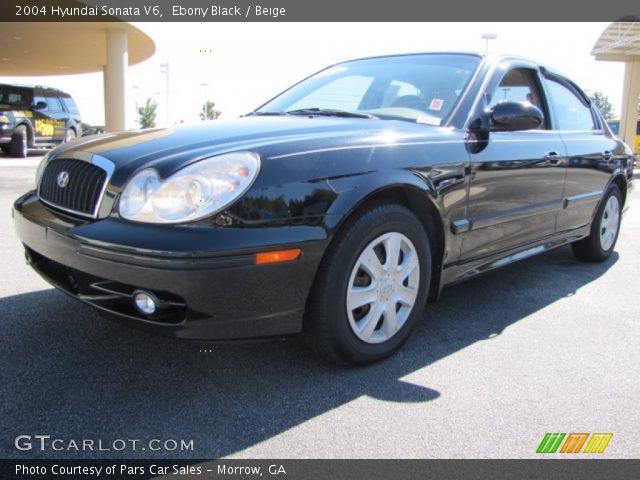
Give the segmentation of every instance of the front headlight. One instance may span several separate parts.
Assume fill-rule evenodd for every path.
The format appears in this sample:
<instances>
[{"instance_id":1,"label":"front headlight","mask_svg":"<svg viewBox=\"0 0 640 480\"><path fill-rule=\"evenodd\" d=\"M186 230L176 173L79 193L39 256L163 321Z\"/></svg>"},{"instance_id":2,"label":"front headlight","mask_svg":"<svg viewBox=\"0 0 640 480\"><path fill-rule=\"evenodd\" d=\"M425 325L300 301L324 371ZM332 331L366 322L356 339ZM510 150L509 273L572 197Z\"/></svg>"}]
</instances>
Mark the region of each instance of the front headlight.
<instances>
[{"instance_id":1,"label":"front headlight","mask_svg":"<svg viewBox=\"0 0 640 480\"><path fill-rule=\"evenodd\" d=\"M50 153L48 151L42 159L37 168L35 176L35 189L38 189L40 182L48 161Z\"/></svg>"},{"instance_id":2,"label":"front headlight","mask_svg":"<svg viewBox=\"0 0 640 480\"><path fill-rule=\"evenodd\" d=\"M179 223L197 220L221 211L246 192L257 176L260 168L260 159L257 154L250 152L235 152L202 160L181 169L165 179L160 179L155 169L142 170L129 180L122 193L119 203L119 212L122 217L129 220L152 223Z\"/></svg>"}]
</instances>

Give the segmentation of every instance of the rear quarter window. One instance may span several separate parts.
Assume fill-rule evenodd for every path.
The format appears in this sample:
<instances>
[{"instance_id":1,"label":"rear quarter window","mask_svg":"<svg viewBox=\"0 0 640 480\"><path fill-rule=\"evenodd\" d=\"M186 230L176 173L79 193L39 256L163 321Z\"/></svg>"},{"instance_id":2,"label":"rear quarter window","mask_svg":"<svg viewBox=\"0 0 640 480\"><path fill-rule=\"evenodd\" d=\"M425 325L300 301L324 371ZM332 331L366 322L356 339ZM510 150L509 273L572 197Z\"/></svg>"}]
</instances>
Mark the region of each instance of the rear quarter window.
<instances>
[{"instance_id":1,"label":"rear quarter window","mask_svg":"<svg viewBox=\"0 0 640 480\"><path fill-rule=\"evenodd\" d=\"M62 97L62 100L68 112L74 114L79 114L79 110L73 99L70 97Z\"/></svg>"}]
</instances>

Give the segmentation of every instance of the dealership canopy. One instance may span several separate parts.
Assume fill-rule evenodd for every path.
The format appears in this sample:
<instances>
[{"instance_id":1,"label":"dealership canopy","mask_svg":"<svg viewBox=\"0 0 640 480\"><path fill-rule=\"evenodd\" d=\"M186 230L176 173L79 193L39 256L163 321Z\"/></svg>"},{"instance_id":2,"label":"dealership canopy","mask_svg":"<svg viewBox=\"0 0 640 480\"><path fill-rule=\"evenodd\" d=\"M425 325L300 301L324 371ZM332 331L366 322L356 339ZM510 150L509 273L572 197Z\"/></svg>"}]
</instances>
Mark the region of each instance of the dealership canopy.
<instances>
[{"instance_id":1,"label":"dealership canopy","mask_svg":"<svg viewBox=\"0 0 640 480\"><path fill-rule=\"evenodd\" d=\"M623 89L623 102L620 119L620 137L631 146L636 145L636 132L638 120L638 104L640 100L640 22L634 21L619 21L612 23L606 28L597 41L591 53L597 60L625 62L625 72Z\"/></svg>"},{"instance_id":2,"label":"dealership canopy","mask_svg":"<svg viewBox=\"0 0 640 480\"><path fill-rule=\"evenodd\" d=\"M155 45L152 39L140 30L125 22L18 22L14 23L0 23L0 75L9 76L30 76L76 74L102 71L104 76L105 118L105 127L109 131L126 129L126 80L127 66L137 64L151 57L155 51Z\"/></svg>"}]
</instances>

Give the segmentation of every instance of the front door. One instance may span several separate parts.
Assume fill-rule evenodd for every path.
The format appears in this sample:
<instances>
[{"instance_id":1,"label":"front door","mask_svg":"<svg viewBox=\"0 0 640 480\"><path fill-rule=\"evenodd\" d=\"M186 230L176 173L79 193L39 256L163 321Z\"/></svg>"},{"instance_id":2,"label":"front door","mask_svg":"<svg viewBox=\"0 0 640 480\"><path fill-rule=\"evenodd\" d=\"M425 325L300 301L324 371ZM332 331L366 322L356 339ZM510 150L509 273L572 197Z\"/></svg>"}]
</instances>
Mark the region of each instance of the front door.
<instances>
[{"instance_id":1,"label":"front door","mask_svg":"<svg viewBox=\"0 0 640 480\"><path fill-rule=\"evenodd\" d=\"M557 213L562 207L562 197L566 167L565 147L558 132L549 129L550 123L546 119L539 129L513 132L490 132L487 144L476 153L471 153L471 167L468 198L467 223L468 230L464 235L460 257L462 261L499 254L515 248L522 247L554 234ZM511 69L506 69L496 87L485 96L486 108L490 108L500 101L527 101L539 107L548 119L548 108L536 69L518 66Z\"/></svg>"}]
</instances>

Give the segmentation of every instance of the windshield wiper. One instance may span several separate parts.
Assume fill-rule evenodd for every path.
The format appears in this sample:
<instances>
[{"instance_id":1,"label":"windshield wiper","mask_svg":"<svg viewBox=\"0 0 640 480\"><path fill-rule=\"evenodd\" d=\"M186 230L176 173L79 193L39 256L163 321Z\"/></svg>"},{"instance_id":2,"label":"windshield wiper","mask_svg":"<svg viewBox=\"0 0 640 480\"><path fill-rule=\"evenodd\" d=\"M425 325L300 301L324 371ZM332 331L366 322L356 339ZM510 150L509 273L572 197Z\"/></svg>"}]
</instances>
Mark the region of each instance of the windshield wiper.
<instances>
[{"instance_id":1,"label":"windshield wiper","mask_svg":"<svg viewBox=\"0 0 640 480\"><path fill-rule=\"evenodd\" d=\"M285 112L265 111L253 111L249 113L242 116L276 116L287 115L287 113Z\"/></svg>"},{"instance_id":2,"label":"windshield wiper","mask_svg":"<svg viewBox=\"0 0 640 480\"><path fill-rule=\"evenodd\" d=\"M374 115L366 113L360 112L356 112L334 109L326 109L314 107L312 108L307 108L292 110L284 112L285 114L294 115L307 115L330 116L357 118L378 119L378 117Z\"/></svg>"}]
</instances>

